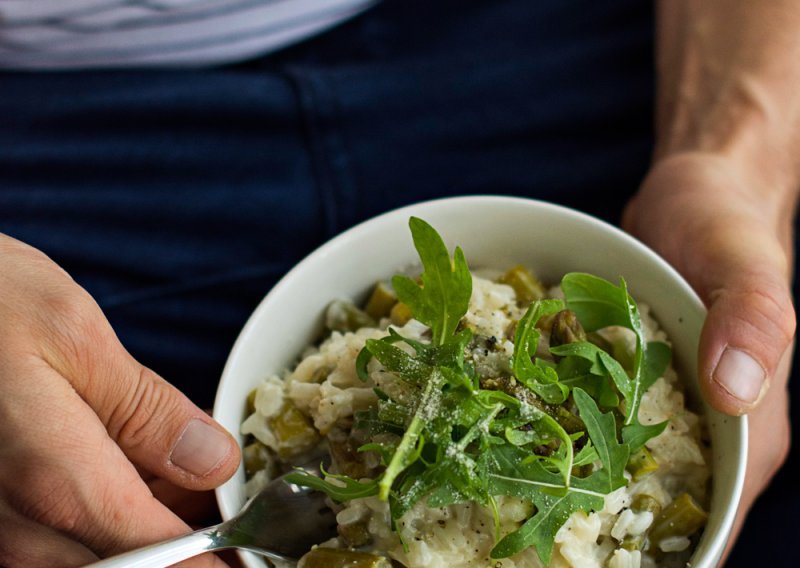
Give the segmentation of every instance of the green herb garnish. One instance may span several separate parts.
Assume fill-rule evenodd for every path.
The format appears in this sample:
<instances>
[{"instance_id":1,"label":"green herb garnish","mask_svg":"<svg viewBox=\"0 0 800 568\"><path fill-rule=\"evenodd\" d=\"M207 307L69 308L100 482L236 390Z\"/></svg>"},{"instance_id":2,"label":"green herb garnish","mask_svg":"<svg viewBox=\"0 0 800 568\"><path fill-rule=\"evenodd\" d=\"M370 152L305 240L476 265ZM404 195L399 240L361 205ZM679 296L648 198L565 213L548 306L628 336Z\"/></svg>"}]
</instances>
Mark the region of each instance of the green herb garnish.
<instances>
[{"instance_id":1,"label":"green herb garnish","mask_svg":"<svg viewBox=\"0 0 800 568\"><path fill-rule=\"evenodd\" d=\"M580 389L574 389L573 394L602 467L585 478L576 477L571 487L565 486L558 477L545 469L539 461L529 461L524 453L508 447L496 448L495 453L498 469L490 474L490 493L529 499L536 507L536 512L516 531L503 538L492 551L492 557L499 558L510 556L534 545L540 558L546 566L550 561L555 535L572 513L578 510L589 511L603 509L604 495L627 484L623 474L629 455L629 447L617 442L615 421L611 413L602 414L591 397Z\"/></svg>"},{"instance_id":2,"label":"green herb garnish","mask_svg":"<svg viewBox=\"0 0 800 568\"><path fill-rule=\"evenodd\" d=\"M644 426L637 421L642 394L664 373L671 356L668 345L645 340L638 309L622 279L619 286L589 274L568 273L561 282L565 300L534 300L516 326L514 354L508 364L513 376L504 377L508 389L483 388L475 371L464 358L474 334L468 329L458 330L471 298L472 280L463 252L457 247L452 259L439 233L423 220L411 217L409 226L424 269L419 281L398 275L392 281L400 301L408 305L414 317L432 330L430 343L405 338L392 328L384 339L367 341L355 364L359 378L368 381L370 362L374 359L397 380L397 389L376 389L377 406L356 415L355 425L370 441L359 450L378 452L385 467L376 479L364 482L334 474L335 484L297 472L291 476L291 482L315 487L338 501L376 495L389 503L393 524L423 499L432 508L472 501L492 509L498 526L495 498L508 495L530 501L536 510L516 531L500 536L490 556L502 559L534 545L542 562L549 564L556 533L574 511L595 511L603 508L605 495L627 484L623 473L631 455L664 429L667 423ZM536 325L566 308L573 311L587 333L611 326L624 326L636 336L636 352L627 368L604 349L588 341L578 340L549 349L559 362L536 357L542 333ZM380 442L371 439L380 433Z\"/></svg>"},{"instance_id":3,"label":"green herb garnish","mask_svg":"<svg viewBox=\"0 0 800 568\"><path fill-rule=\"evenodd\" d=\"M398 275L393 278L392 283L400 300L409 306L414 317L431 328L433 334L432 345L442 345L451 339L461 319L467 311L472 290L472 279L462 250L457 247L452 261L442 239L436 231L423 220L412 217L409 222L413 240L424 268L419 285L409 277Z\"/></svg>"}]
</instances>

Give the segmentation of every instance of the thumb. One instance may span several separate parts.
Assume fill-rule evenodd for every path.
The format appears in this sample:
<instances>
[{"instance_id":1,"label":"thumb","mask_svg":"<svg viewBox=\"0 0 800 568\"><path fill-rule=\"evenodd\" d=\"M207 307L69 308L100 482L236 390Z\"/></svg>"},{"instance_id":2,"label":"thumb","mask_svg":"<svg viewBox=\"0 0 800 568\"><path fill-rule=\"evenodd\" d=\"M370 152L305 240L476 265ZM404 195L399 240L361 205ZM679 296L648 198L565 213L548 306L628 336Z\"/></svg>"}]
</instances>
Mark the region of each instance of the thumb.
<instances>
[{"instance_id":1,"label":"thumb","mask_svg":"<svg viewBox=\"0 0 800 568\"><path fill-rule=\"evenodd\" d=\"M699 371L701 387L707 401L720 411L734 416L749 412L765 394L784 354L791 348L796 325L790 287L791 256L788 239L792 207L776 208L775 201L761 198L743 184L740 177L717 162L698 160L665 161L651 172L637 196L627 208L623 222L626 228L658 251L689 281L709 309L701 335L699 349Z\"/></svg>"},{"instance_id":2,"label":"thumb","mask_svg":"<svg viewBox=\"0 0 800 568\"><path fill-rule=\"evenodd\" d=\"M93 410L105 426L109 435L122 450L131 462L153 474L179 486L193 490L211 489L226 481L237 469L240 456L237 443L230 434L178 390L151 370L137 362L122 346L99 308L86 293L73 302L78 302L67 310L68 325L60 325L60 333L48 333L49 340L56 342L48 352L48 363L70 381L75 390Z\"/></svg>"},{"instance_id":3,"label":"thumb","mask_svg":"<svg viewBox=\"0 0 800 568\"><path fill-rule=\"evenodd\" d=\"M194 490L212 489L225 481L237 470L239 459L238 445L231 435L179 391L152 371L129 358L126 365L118 364L113 386L98 395L103 399L103 411L97 411L110 435L132 462L157 476L182 487ZM85 398L89 400L96 395L90 392Z\"/></svg>"},{"instance_id":4,"label":"thumb","mask_svg":"<svg viewBox=\"0 0 800 568\"><path fill-rule=\"evenodd\" d=\"M700 341L700 368L701 385L708 401L717 409L728 414L737 415L748 412L761 401L768 389L784 354L790 349L795 329L795 316L788 284L779 271L760 258L748 262L748 258L741 258L737 266L732 262L712 267L702 280L701 294L708 300L709 310Z\"/></svg>"}]
</instances>

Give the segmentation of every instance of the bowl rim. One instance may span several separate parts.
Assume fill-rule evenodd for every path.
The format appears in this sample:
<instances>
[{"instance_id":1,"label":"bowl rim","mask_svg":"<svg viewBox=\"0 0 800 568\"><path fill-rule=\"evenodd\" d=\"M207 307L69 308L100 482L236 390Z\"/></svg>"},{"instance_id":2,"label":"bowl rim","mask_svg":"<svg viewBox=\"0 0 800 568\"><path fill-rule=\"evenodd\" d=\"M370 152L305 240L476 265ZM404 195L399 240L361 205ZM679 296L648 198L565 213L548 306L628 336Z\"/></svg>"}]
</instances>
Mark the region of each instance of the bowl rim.
<instances>
[{"instance_id":1,"label":"bowl rim","mask_svg":"<svg viewBox=\"0 0 800 568\"><path fill-rule=\"evenodd\" d=\"M654 263L671 277L686 293L694 308L704 314L708 311L697 294L680 273L655 251L636 238L611 223L575 209L547 201L522 197L486 194L449 197L421 201L395 208L365 220L339 233L316 248L297 263L264 295L243 326L230 350L219 381L213 408L213 417L219 421L218 409L227 383L233 381L231 371L237 354L245 343L250 341L262 313L267 310L272 298L281 294L283 289L289 286L296 276L318 261L366 234L388 220L396 217L425 216L427 211L454 205L480 206L490 204L502 204L511 206L540 208L556 215L562 215L591 224L621 240ZM692 564L699 567L715 566L724 552L729 539L743 491L748 452L748 416L725 417L734 423L740 442L739 458L736 463L735 479L731 501L736 507L727 507L719 523L719 530L705 545L710 554L699 564ZM215 498L225 521L239 511L230 508L222 489L237 479L235 474L229 481L215 489ZM251 565L246 559L256 557L252 553L239 551L246 565ZM704 400L703 407L707 413L710 408Z\"/></svg>"}]
</instances>

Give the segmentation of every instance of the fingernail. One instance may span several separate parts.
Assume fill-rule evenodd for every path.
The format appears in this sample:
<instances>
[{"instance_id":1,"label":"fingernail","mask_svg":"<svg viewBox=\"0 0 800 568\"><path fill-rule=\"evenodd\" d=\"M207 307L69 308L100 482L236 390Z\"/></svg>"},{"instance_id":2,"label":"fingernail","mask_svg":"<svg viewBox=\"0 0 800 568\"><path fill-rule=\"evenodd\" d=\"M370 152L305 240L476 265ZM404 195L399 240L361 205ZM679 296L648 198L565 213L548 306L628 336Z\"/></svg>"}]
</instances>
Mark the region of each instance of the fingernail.
<instances>
[{"instance_id":1,"label":"fingernail","mask_svg":"<svg viewBox=\"0 0 800 568\"><path fill-rule=\"evenodd\" d=\"M746 404L751 405L757 402L760 397L766 378L764 369L752 357L745 353L731 348L727 348L720 359L712 375L713 380L731 395Z\"/></svg>"},{"instance_id":2,"label":"fingernail","mask_svg":"<svg viewBox=\"0 0 800 568\"><path fill-rule=\"evenodd\" d=\"M172 463L194 475L201 476L210 472L225 459L230 451L230 442L227 436L214 427L199 419L194 419L189 422L172 451L169 458Z\"/></svg>"}]
</instances>

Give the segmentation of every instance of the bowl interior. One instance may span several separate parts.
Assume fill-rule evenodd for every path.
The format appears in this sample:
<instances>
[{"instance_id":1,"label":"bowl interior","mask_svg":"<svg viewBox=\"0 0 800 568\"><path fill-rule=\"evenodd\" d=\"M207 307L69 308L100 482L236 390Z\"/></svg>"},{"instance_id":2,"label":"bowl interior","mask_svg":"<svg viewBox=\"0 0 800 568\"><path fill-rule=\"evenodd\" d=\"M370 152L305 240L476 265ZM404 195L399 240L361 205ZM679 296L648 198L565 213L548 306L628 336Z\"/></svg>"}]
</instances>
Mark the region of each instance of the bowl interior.
<instances>
[{"instance_id":1,"label":"bowl interior","mask_svg":"<svg viewBox=\"0 0 800 568\"><path fill-rule=\"evenodd\" d=\"M713 448L713 487L709 522L692 561L694 568L715 566L726 544L741 491L746 457L746 420L720 415L702 402L696 378L698 338L706 312L700 300L682 278L656 254L620 230L576 211L537 201L502 197L465 197L427 202L396 210L361 224L323 245L287 274L263 300L244 327L226 363L214 406L214 418L242 441L238 428L244 417L246 395L267 375L291 368L304 348L316 339L322 326L322 315L328 303L335 298L361 299L374 283L418 262L407 225L411 214L425 219L441 233L451 251L457 245L463 249L470 266L502 269L521 263L530 267L547 283L556 284L564 273L571 271L590 272L615 282L623 275L635 299L649 304L655 317L669 335L680 371L688 380L689 398L706 411ZM241 467L234 477L216 491L223 518L234 516L244 503L244 471ZM266 566L262 559L247 553L243 561L252 568Z\"/></svg>"}]
</instances>

